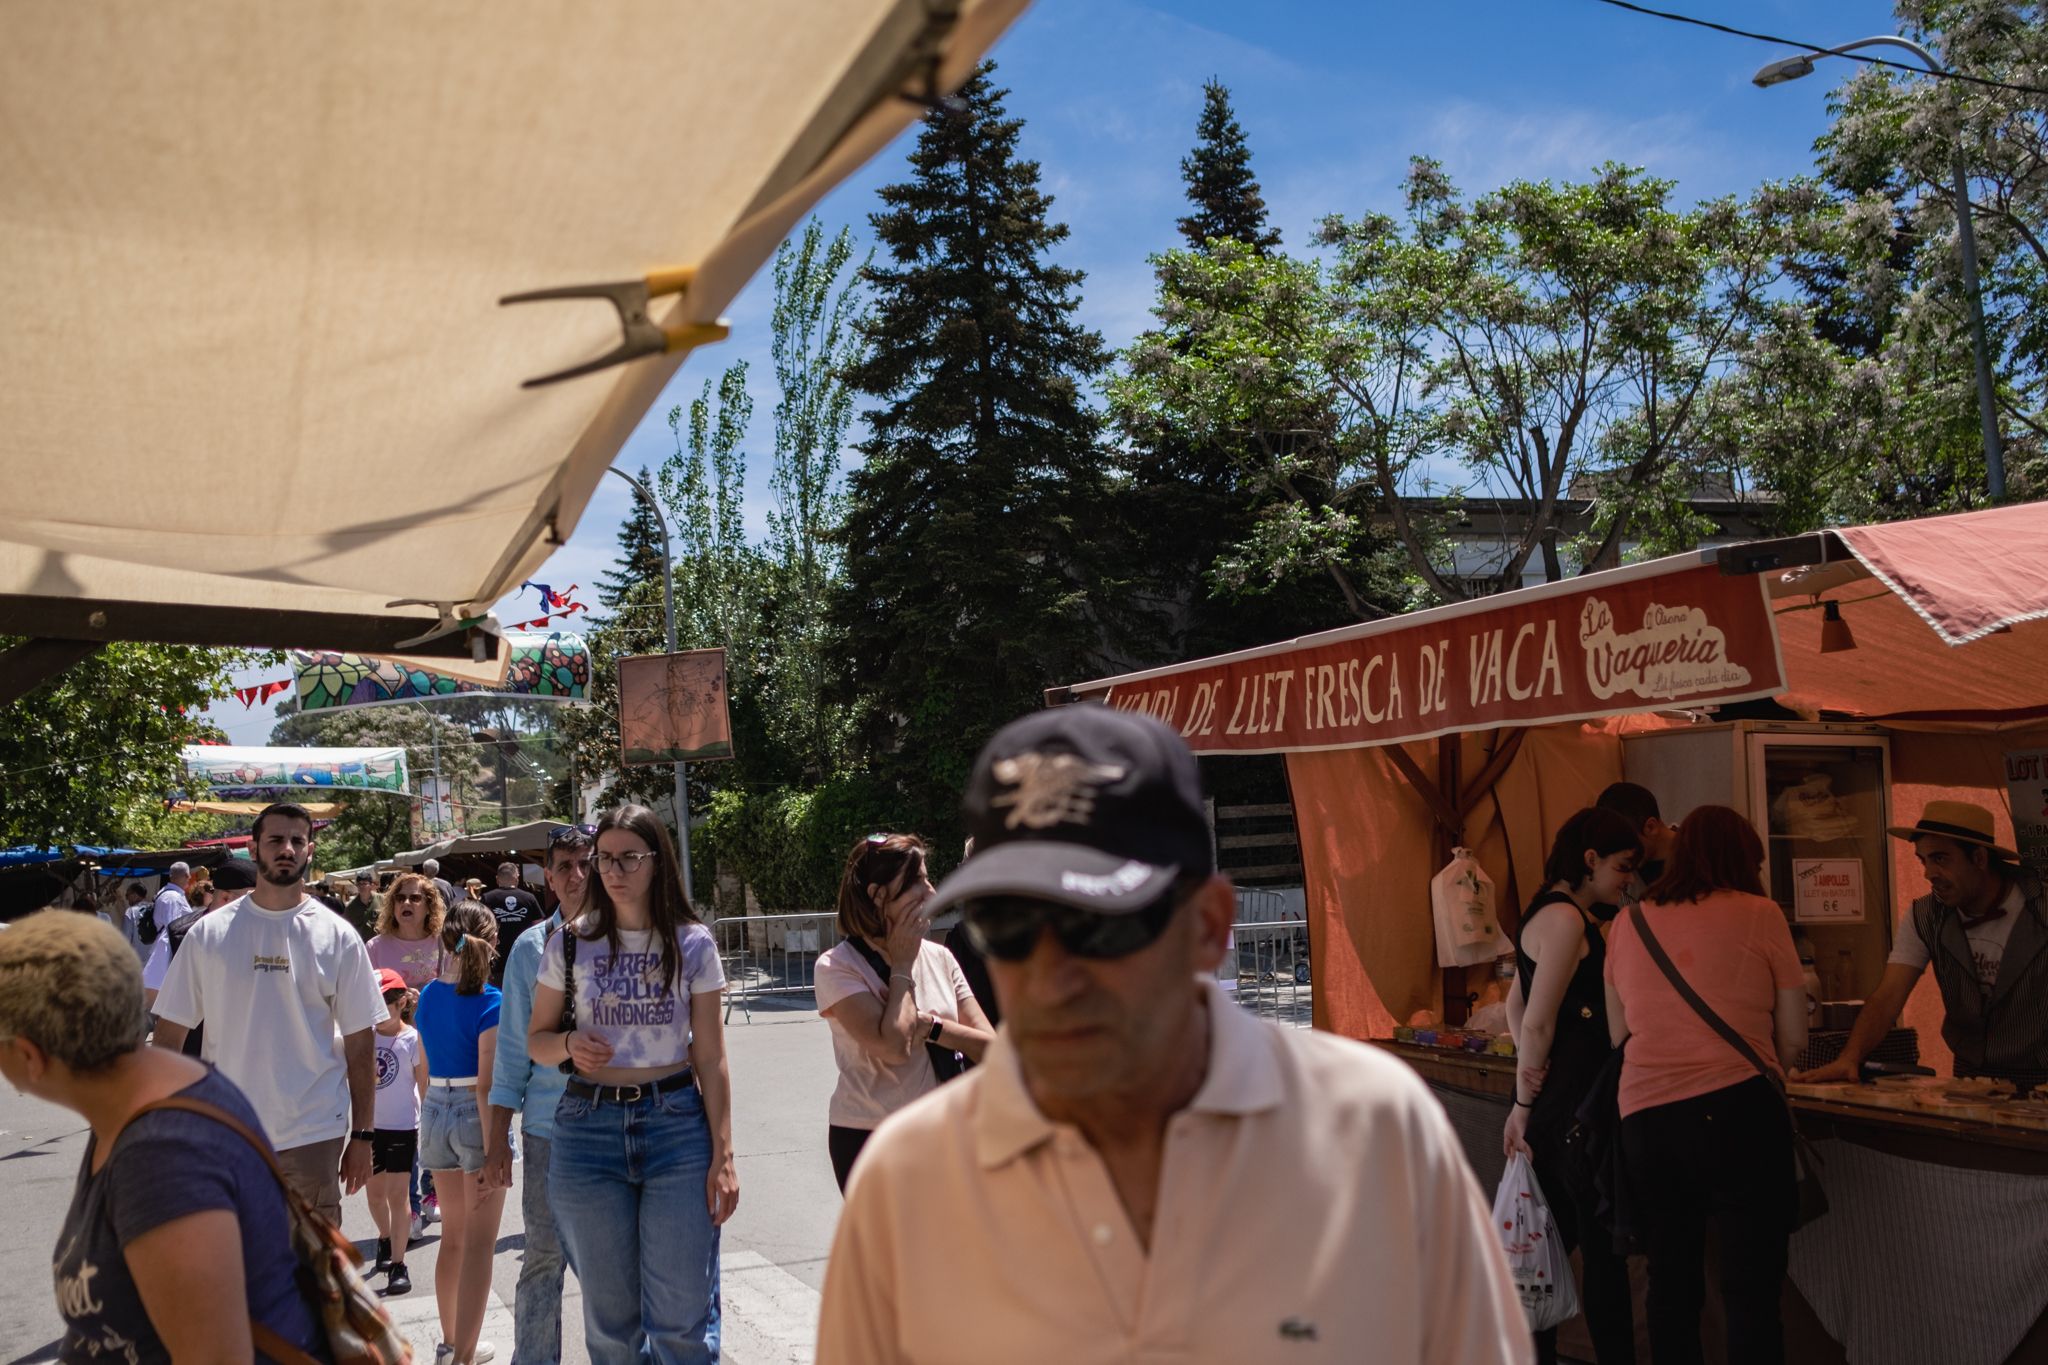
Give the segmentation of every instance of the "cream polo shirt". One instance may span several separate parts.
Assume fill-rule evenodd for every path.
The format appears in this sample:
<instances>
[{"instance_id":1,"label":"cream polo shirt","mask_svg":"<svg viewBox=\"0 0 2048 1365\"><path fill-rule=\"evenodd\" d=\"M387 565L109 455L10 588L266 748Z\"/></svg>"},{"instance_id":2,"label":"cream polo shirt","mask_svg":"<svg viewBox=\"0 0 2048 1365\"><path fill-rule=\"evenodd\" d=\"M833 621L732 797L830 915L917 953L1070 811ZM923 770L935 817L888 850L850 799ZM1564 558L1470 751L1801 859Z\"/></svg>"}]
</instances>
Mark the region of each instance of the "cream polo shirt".
<instances>
[{"instance_id":1,"label":"cream polo shirt","mask_svg":"<svg viewBox=\"0 0 2048 1365\"><path fill-rule=\"evenodd\" d=\"M1257 1021L1208 984L1211 1048L1208 1075L1191 1104L1169 1122L1150 1255L1139 1245L1103 1163L1076 1129L1046 1120L1030 1098L1006 1034L999 1034L983 1065L889 1118L865 1148L852 1178L825 1277L818 1365L1166 1362L1342 1362L1369 1365L1484 1365L1531 1360L1534 1348L1489 1213L1440 1106L1406 1064L1355 1042Z\"/></svg>"}]
</instances>

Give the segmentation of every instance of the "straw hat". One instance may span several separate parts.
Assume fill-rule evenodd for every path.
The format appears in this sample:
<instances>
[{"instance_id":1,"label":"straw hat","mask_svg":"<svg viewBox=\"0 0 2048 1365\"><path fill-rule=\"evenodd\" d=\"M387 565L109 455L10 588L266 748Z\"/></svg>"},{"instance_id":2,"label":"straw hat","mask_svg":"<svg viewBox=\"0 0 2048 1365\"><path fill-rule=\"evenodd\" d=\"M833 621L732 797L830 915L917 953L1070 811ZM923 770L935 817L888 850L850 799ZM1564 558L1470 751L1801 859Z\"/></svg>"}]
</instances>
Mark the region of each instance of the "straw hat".
<instances>
[{"instance_id":1,"label":"straw hat","mask_svg":"<svg viewBox=\"0 0 2048 1365\"><path fill-rule=\"evenodd\" d=\"M1892 827L1887 831L1894 837L1909 840L1931 835L1949 838L1963 844L1981 846L2008 860L2017 860L2016 852L1997 843L1994 818L1991 811L1974 803L1940 800L1928 802L1916 825Z\"/></svg>"}]
</instances>

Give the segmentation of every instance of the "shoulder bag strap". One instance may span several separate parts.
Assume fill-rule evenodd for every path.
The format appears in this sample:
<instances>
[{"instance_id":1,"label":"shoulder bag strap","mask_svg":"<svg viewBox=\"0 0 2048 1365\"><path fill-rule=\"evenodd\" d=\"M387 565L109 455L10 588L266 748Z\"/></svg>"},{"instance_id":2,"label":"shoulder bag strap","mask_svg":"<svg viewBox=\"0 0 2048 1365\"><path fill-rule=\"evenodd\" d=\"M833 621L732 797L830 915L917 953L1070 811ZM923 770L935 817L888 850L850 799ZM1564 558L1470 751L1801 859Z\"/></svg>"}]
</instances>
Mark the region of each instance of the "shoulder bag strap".
<instances>
[{"instance_id":1,"label":"shoulder bag strap","mask_svg":"<svg viewBox=\"0 0 2048 1365\"><path fill-rule=\"evenodd\" d=\"M212 1104L187 1097L174 1095L141 1106L130 1117L123 1129L146 1113L164 1110L176 1110L196 1114L211 1120L234 1132L256 1151L276 1179L290 1212L304 1203L290 1185L268 1142L239 1118ZM252 1316L249 1321L253 1346L281 1365L320 1365L315 1358L286 1341L273 1330Z\"/></svg>"},{"instance_id":2,"label":"shoulder bag strap","mask_svg":"<svg viewBox=\"0 0 2048 1365\"><path fill-rule=\"evenodd\" d=\"M563 1004L559 1031L565 1034L574 1031L576 1025L574 972L577 938L570 921L565 919L562 926L564 969Z\"/></svg>"},{"instance_id":3,"label":"shoulder bag strap","mask_svg":"<svg viewBox=\"0 0 2048 1365\"><path fill-rule=\"evenodd\" d=\"M1630 920L1651 958L1679 995L1712 1030L1733 1048L1753 1067L1782 1092L1782 1082L1777 1074L1769 1068L1745 1039L1706 1004L1680 974L1649 926L1639 903L1629 909Z\"/></svg>"}]
</instances>

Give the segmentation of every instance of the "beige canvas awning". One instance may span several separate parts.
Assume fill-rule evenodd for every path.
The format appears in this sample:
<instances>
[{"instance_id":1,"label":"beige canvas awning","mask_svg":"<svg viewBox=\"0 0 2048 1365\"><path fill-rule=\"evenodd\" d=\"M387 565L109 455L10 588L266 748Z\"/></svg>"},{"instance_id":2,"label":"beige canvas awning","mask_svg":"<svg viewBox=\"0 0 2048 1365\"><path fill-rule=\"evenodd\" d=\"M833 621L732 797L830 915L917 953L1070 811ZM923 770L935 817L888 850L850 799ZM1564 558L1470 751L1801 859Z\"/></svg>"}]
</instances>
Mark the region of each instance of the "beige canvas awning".
<instances>
[{"instance_id":1,"label":"beige canvas awning","mask_svg":"<svg viewBox=\"0 0 2048 1365\"><path fill-rule=\"evenodd\" d=\"M151 5L10 5L0 53L0 487L0 632L58 641L136 639L391 651L435 626L482 614L569 536L608 463L683 359L677 351L535 390L520 382L594 358L619 344L620 324L605 301L498 304L509 293L695 268L686 293L653 301L655 322L713 322L807 208L923 111L903 94L955 88L1026 0L715 0L565 5L537 0L279 5L262 0L167 1ZM460 631L418 650L472 652Z\"/></svg>"}]
</instances>

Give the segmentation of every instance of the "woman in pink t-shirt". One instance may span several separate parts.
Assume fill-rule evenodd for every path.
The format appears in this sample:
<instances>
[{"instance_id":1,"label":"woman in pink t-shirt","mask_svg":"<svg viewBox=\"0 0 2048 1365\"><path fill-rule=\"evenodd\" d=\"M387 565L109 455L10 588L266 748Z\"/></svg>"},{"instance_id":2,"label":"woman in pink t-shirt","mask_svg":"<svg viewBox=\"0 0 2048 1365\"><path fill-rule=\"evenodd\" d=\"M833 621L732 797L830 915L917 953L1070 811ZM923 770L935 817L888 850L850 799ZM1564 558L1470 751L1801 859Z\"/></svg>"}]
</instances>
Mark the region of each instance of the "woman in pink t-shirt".
<instances>
[{"instance_id":1,"label":"woman in pink t-shirt","mask_svg":"<svg viewBox=\"0 0 2048 1365\"><path fill-rule=\"evenodd\" d=\"M433 881L418 873L410 872L399 875L387 893L377 919L376 933L365 946L374 968L396 970L410 990L420 990L432 981L450 976L453 963L440 942L447 907Z\"/></svg>"},{"instance_id":2,"label":"woman in pink t-shirt","mask_svg":"<svg viewBox=\"0 0 2048 1365\"><path fill-rule=\"evenodd\" d=\"M931 921L923 907L934 891L927 870L928 847L916 835L877 833L856 844L849 853L835 905L841 940L818 957L814 972L817 1006L829 1024L839 1079L828 1110L828 1152L842 1193L860 1150L884 1118L935 1088L939 1081L932 1057L933 1048L960 1053L978 1062L994 1032L951 952L926 937Z\"/></svg>"},{"instance_id":3,"label":"woman in pink t-shirt","mask_svg":"<svg viewBox=\"0 0 2048 1365\"><path fill-rule=\"evenodd\" d=\"M1696 809L1682 821L1669 866L1639 907L1644 921L1683 979L1774 1071L1764 1077L1690 1007L1651 957L1630 913L1617 918L1608 946L1606 997L1614 1041L1628 1040L1620 1085L1621 1136L1631 1195L1645 1228L1649 1266L1648 1324L1653 1359L1660 1365L1701 1361L1700 1320L1704 1300L1706 1224L1711 1216L1718 1225L1729 1359L1771 1365L1785 1360L1779 1300L1797 1202L1790 1116L1779 1086L1806 1042L1805 992L1785 912L1765 895L1759 873L1765 850L1754 828L1735 810L1712 805Z\"/></svg>"}]
</instances>

